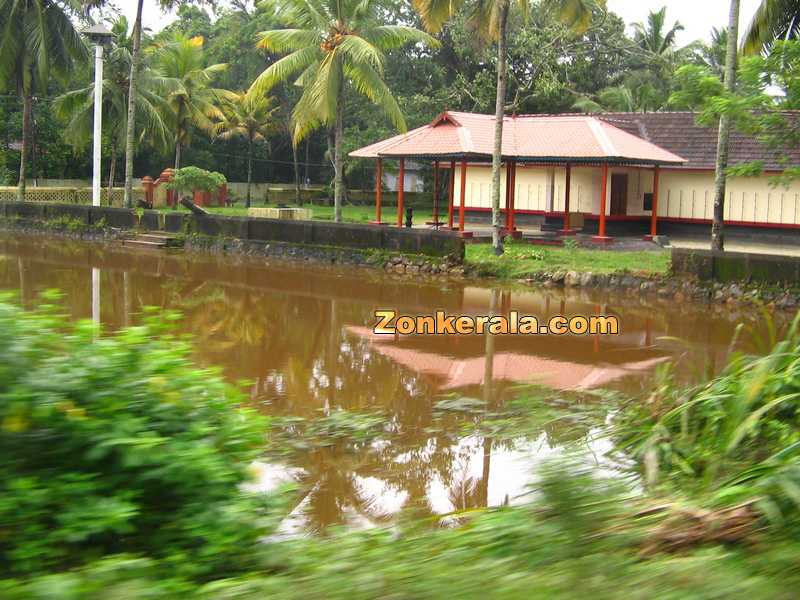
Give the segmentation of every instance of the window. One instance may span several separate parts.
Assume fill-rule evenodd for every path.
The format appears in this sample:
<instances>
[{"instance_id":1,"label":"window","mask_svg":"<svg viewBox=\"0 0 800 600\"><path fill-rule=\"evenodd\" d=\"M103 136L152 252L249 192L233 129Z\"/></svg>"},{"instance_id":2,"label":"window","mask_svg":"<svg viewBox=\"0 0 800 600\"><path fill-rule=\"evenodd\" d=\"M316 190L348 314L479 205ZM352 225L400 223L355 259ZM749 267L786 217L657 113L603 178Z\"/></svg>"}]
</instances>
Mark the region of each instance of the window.
<instances>
[{"instance_id":1,"label":"window","mask_svg":"<svg viewBox=\"0 0 800 600\"><path fill-rule=\"evenodd\" d=\"M643 211L652 211L653 201L653 193L645 193L643 197Z\"/></svg>"}]
</instances>

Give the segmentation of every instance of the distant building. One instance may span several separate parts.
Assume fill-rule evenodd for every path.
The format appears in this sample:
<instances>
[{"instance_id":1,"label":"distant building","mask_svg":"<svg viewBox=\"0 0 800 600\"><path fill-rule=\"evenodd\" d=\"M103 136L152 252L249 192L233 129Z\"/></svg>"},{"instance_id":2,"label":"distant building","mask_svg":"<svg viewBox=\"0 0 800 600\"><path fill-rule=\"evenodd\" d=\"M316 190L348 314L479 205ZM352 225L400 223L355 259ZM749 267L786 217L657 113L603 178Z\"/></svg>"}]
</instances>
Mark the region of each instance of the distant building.
<instances>
[{"instance_id":1,"label":"distant building","mask_svg":"<svg viewBox=\"0 0 800 600\"><path fill-rule=\"evenodd\" d=\"M405 165L404 190L411 192L424 192L424 183L422 175L422 164L412 161L407 161ZM388 172L384 169L383 178L384 189L392 192L396 192L398 188L399 173L395 170L395 172Z\"/></svg>"},{"instance_id":2,"label":"distant building","mask_svg":"<svg viewBox=\"0 0 800 600\"><path fill-rule=\"evenodd\" d=\"M647 233L657 225L660 233L691 229L707 231L713 215L717 130L696 125L696 114L689 112L663 112L655 113L607 113L592 115L537 115L506 117L503 140L504 166L502 176L501 205L516 216L563 224L567 198L574 223L582 223L585 231L597 231L600 225L615 233ZM404 157L406 164L439 161L447 179L451 163L456 165L453 200L457 212L461 202L462 160L466 165L466 182L463 188L465 213L474 217L491 210L491 159L494 119L491 115L446 111L429 125L358 150L351 155L364 158L379 158L389 163ZM730 166L758 160L764 162L765 174L755 178L728 178L724 220L734 228L792 230L800 227L800 181L788 187L772 187L769 178L787 167L800 167L800 148L787 148L779 153L790 160L784 165L775 153L754 138L735 133L731 136ZM514 193L506 195L506 180L510 165L513 169ZM569 194L566 187L568 169L570 173ZM800 118L800 113L789 112L787 116ZM654 200L657 214L653 219Z\"/></svg>"}]
</instances>

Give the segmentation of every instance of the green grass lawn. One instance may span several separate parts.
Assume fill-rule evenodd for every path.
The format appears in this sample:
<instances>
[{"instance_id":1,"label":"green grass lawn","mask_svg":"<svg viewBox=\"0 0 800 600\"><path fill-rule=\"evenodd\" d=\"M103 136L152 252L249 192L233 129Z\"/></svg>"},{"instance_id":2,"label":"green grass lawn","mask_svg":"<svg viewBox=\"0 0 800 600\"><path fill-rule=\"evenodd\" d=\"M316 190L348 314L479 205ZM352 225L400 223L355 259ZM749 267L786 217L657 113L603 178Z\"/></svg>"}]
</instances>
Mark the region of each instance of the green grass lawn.
<instances>
[{"instance_id":1,"label":"green grass lawn","mask_svg":"<svg viewBox=\"0 0 800 600\"><path fill-rule=\"evenodd\" d=\"M353 223L367 223L375 219L375 206L361 205L349 205L343 207L343 221ZM247 216L247 210L241 202L232 207L205 207L208 212L229 216ZM334 207L329 206L305 204L301 207L312 209L313 219L324 220L333 220ZM413 217L414 223L421 223L432 220L432 211L428 209L419 209L415 208ZM392 206L384 209L382 213L382 221L395 224L396 216L396 208ZM262 208L264 204L254 204L253 208ZM164 206L161 210L167 212L173 210ZM290 207L298 207L294 204L286 204ZM185 212L185 208L179 208Z\"/></svg>"},{"instance_id":2,"label":"green grass lawn","mask_svg":"<svg viewBox=\"0 0 800 600\"><path fill-rule=\"evenodd\" d=\"M610 250L536 246L525 243L516 242L507 244L503 255L498 257L494 255L490 244L471 244L466 246L466 259L468 263L475 266L478 274L512 279L525 277L530 274L544 271L551 272L559 270L600 273L609 273L623 271L645 274L664 274L669 270L670 253L666 251L614 251Z\"/></svg>"}]
</instances>

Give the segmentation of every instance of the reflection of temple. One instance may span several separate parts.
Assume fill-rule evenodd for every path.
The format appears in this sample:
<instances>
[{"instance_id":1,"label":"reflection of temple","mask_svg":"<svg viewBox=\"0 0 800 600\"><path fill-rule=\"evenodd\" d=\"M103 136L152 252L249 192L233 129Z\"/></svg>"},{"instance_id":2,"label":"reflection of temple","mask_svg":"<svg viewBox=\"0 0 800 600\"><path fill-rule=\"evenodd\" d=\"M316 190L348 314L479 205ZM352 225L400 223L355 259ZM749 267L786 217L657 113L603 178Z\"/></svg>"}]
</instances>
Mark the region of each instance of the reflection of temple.
<instances>
[{"instance_id":1,"label":"reflection of temple","mask_svg":"<svg viewBox=\"0 0 800 600\"><path fill-rule=\"evenodd\" d=\"M627 375L638 374L649 371L669 357L658 357L645 360L614 365L600 363L584 364L513 352L501 352L494 355L492 371L494 380L502 380L514 383L531 383L561 390L580 390L603 386ZM441 380L439 389L448 390L484 384L485 362L488 358L481 356L458 358L427 352L410 347L405 347L390 336L377 335L367 328L350 326L346 329L351 333L370 340L374 349L381 354L390 358L396 363L423 374L434 376Z\"/></svg>"}]
</instances>

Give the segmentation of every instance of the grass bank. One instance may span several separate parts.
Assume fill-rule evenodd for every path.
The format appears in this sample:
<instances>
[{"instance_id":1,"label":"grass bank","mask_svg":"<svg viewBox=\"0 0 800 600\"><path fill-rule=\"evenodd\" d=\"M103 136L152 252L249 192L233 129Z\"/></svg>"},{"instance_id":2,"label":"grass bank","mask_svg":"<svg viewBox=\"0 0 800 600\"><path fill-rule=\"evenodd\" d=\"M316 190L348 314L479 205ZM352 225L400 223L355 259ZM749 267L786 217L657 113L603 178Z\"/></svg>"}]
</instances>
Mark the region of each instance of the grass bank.
<instances>
[{"instance_id":1,"label":"grass bank","mask_svg":"<svg viewBox=\"0 0 800 600\"><path fill-rule=\"evenodd\" d=\"M643 275L664 275L668 273L670 264L670 253L666 251L621 251L567 247L534 246L526 243L515 242L507 244L503 255L495 256L490 244L471 244L466 246L466 261L478 275L508 279L520 279L532 274L543 272L567 271L590 272L597 274L606 274L623 271Z\"/></svg>"},{"instance_id":2,"label":"grass bank","mask_svg":"<svg viewBox=\"0 0 800 600\"><path fill-rule=\"evenodd\" d=\"M366 205L350 205L343 207L342 216L344 222L353 223L369 223L375 219L375 207ZM242 203L229 207L206 207L206 210L214 214L219 214L227 216L247 216L247 210ZM332 221L334 217L334 206L314 205L306 203L301 207L312 209L314 219ZM428 209L415 209L413 217L415 223L427 222L432 220L432 211ZM396 218L396 207L386 207L382 214L382 221L389 223L394 223ZM264 208L263 204L254 203L252 208ZM167 213L173 209L164 207L159 210ZM293 203L285 206L296 207ZM276 205L269 205L270 208Z\"/></svg>"}]
</instances>

